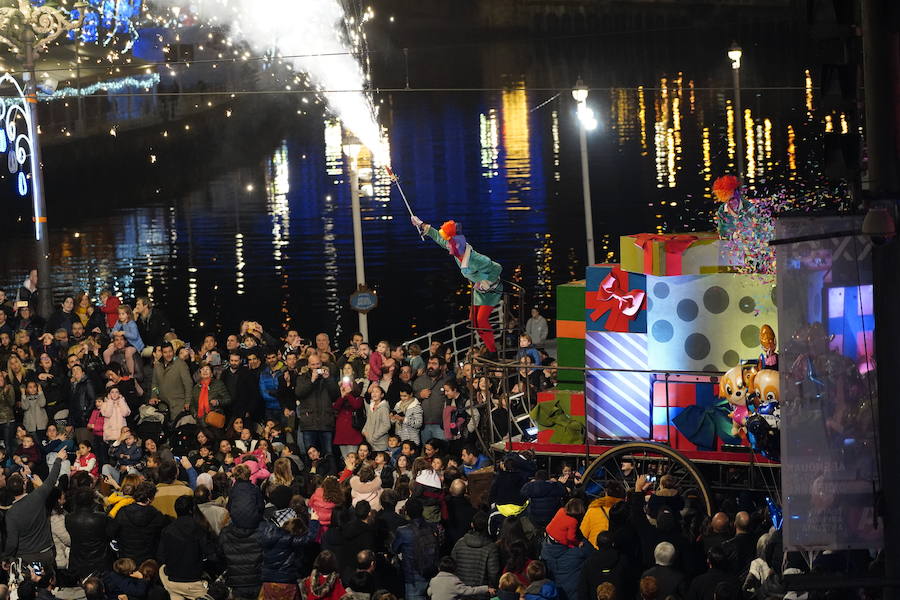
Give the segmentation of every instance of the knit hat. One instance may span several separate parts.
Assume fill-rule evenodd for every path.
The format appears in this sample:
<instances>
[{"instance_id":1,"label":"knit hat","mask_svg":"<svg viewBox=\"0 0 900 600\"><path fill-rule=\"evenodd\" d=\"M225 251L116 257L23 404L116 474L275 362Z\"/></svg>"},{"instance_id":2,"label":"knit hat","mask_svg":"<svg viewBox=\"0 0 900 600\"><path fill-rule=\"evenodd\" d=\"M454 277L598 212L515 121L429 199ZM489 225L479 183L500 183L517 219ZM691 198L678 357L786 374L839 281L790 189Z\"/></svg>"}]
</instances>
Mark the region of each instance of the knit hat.
<instances>
[{"instance_id":1,"label":"knit hat","mask_svg":"<svg viewBox=\"0 0 900 600\"><path fill-rule=\"evenodd\" d=\"M208 490L212 491L213 487L213 482L212 477L209 473L205 472L197 475L196 486L205 486Z\"/></svg>"},{"instance_id":2,"label":"knit hat","mask_svg":"<svg viewBox=\"0 0 900 600\"><path fill-rule=\"evenodd\" d=\"M288 508L293 495L292 491L288 486L279 485L272 490L268 495L269 500L278 510Z\"/></svg>"}]
</instances>

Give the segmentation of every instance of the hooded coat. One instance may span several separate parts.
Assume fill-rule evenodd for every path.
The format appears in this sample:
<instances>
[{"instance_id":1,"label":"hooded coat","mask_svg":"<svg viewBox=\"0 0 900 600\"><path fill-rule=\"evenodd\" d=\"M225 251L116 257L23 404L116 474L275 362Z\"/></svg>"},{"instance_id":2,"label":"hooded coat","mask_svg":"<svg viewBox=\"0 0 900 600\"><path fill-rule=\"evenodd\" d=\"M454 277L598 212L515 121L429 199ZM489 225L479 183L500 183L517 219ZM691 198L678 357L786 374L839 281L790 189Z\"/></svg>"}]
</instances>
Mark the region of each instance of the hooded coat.
<instances>
[{"instance_id":1,"label":"hooded coat","mask_svg":"<svg viewBox=\"0 0 900 600\"><path fill-rule=\"evenodd\" d=\"M292 536L287 531L270 521L262 521L258 528L258 537L263 557L261 574L263 583L296 583L300 574L297 567L299 562L295 557L302 549L304 545L315 539L319 529L319 521L310 521L307 533L302 536Z\"/></svg>"},{"instance_id":2,"label":"hooded coat","mask_svg":"<svg viewBox=\"0 0 900 600\"><path fill-rule=\"evenodd\" d=\"M558 509L562 506L562 502L568 494L564 485L558 482L542 480L533 480L521 487L521 497L528 502L528 515L531 521L539 528L545 527L553 517Z\"/></svg>"},{"instance_id":3,"label":"hooded coat","mask_svg":"<svg viewBox=\"0 0 900 600\"><path fill-rule=\"evenodd\" d=\"M591 554L583 564L579 583L577 600L595 600L597 587L603 583L609 582L616 586L617 591L625 591L628 583L627 559L615 549L610 547L604 547ZM622 597L632 597L625 592Z\"/></svg>"},{"instance_id":4,"label":"hooded coat","mask_svg":"<svg viewBox=\"0 0 900 600\"><path fill-rule=\"evenodd\" d=\"M500 570L499 552L496 544L489 537L471 530L461 538L454 546L451 555L457 564L457 573L459 577L465 584L474 586L485 585L495 586L499 578Z\"/></svg>"},{"instance_id":5,"label":"hooded coat","mask_svg":"<svg viewBox=\"0 0 900 600\"><path fill-rule=\"evenodd\" d=\"M239 527L232 523L223 528L219 537L219 542L227 567L225 572L226 583L234 592L236 596L244 598L257 598L261 584L262 552L257 528L245 529Z\"/></svg>"},{"instance_id":6,"label":"hooded coat","mask_svg":"<svg viewBox=\"0 0 900 600\"><path fill-rule=\"evenodd\" d=\"M117 540L119 558L131 558L138 564L150 558L156 558L161 532L170 520L153 506L134 503L121 508L110 523L108 532L111 539Z\"/></svg>"},{"instance_id":7,"label":"hooded coat","mask_svg":"<svg viewBox=\"0 0 900 600\"><path fill-rule=\"evenodd\" d=\"M452 573L441 571L430 581L427 591L432 600L459 600L476 596L485 596L490 592L487 585L472 586L466 585L458 576Z\"/></svg>"},{"instance_id":8,"label":"hooded coat","mask_svg":"<svg viewBox=\"0 0 900 600\"><path fill-rule=\"evenodd\" d=\"M574 547L567 547L561 544L545 542L542 547L540 558L545 562L548 573L559 586L562 600L577 600L580 577L584 563L593 550L592 546L588 544Z\"/></svg>"},{"instance_id":9,"label":"hooded coat","mask_svg":"<svg viewBox=\"0 0 900 600\"><path fill-rule=\"evenodd\" d=\"M234 483L229 493L227 507L233 524L242 529L256 529L262 519L265 503L260 488L249 481L239 480Z\"/></svg>"},{"instance_id":10,"label":"hooded coat","mask_svg":"<svg viewBox=\"0 0 900 600\"><path fill-rule=\"evenodd\" d=\"M609 530L609 514L613 507L618 503L623 501L623 499L609 496L603 496L594 500L590 503L581 523L580 529L585 538L596 547L596 539L599 534L605 531Z\"/></svg>"}]
</instances>

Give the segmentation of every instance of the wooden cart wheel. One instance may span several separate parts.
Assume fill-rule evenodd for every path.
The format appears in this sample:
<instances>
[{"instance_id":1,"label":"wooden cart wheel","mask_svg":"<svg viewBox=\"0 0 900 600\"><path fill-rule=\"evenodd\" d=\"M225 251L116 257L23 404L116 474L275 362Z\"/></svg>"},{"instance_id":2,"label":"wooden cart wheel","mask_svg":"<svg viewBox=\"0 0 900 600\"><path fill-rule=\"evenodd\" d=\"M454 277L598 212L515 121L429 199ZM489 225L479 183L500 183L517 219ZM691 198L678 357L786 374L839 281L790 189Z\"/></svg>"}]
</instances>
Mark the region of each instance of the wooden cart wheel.
<instances>
[{"instance_id":1,"label":"wooden cart wheel","mask_svg":"<svg viewBox=\"0 0 900 600\"><path fill-rule=\"evenodd\" d=\"M713 504L709 487L703 476L693 463L679 452L665 445L645 442L628 442L612 448L601 455L592 462L583 475L582 481L589 496L602 496L609 481L619 481L624 485L626 490L631 490L638 475L652 475L658 478L668 474L675 478L677 489L682 493L692 488L697 490L707 514L713 514ZM629 475L623 472L622 463L632 461L634 469Z\"/></svg>"}]
</instances>

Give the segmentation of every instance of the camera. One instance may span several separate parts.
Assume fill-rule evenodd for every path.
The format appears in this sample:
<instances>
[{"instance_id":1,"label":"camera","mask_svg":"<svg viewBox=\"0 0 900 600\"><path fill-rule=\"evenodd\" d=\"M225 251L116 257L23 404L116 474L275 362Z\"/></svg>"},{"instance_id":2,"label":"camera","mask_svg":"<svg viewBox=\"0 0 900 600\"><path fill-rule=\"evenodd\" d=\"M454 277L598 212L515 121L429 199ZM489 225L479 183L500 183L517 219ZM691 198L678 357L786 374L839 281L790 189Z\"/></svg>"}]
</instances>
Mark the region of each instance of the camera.
<instances>
[{"instance_id":1,"label":"camera","mask_svg":"<svg viewBox=\"0 0 900 600\"><path fill-rule=\"evenodd\" d=\"M319 368L315 371L317 375L323 375L324 373L324 368Z\"/></svg>"}]
</instances>

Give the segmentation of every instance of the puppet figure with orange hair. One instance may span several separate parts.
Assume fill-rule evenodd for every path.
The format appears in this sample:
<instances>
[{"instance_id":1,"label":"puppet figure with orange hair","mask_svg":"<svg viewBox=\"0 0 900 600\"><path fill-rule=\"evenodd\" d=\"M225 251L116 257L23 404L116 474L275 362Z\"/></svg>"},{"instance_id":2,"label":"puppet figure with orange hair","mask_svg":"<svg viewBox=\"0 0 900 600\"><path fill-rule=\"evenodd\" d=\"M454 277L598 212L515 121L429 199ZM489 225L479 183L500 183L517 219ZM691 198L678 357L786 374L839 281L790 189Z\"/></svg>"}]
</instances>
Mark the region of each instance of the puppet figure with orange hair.
<instances>
[{"instance_id":1,"label":"puppet figure with orange hair","mask_svg":"<svg viewBox=\"0 0 900 600\"><path fill-rule=\"evenodd\" d=\"M738 179L730 174L717 178L713 185L713 191L716 201L721 203L716 215L719 237L724 240L732 240L736 233L740 234L752 227L756 216L756 208L754 204L743 197Z\"/></svg>"},{"instance_id":2,"label":"puppet figure with orange hair","mask_svg":"<svg viewBox=\"0 0 900 600\"><path fill-rule=\"evenodd\" d=\"M473 297L471 319L474 327L492 358L496 358L497 349L492 327L489 321L489 317L494 307L498 306L501 302L503 286L500 278L502 267L488 257L478 252L468 244L462 233L461 225L453 221L447 221L437 230L414 216L411 223L422 233L428 236L437 244L449 252L453 257L463 276L473 284Z\"/></svg>"}]
</instances>

